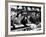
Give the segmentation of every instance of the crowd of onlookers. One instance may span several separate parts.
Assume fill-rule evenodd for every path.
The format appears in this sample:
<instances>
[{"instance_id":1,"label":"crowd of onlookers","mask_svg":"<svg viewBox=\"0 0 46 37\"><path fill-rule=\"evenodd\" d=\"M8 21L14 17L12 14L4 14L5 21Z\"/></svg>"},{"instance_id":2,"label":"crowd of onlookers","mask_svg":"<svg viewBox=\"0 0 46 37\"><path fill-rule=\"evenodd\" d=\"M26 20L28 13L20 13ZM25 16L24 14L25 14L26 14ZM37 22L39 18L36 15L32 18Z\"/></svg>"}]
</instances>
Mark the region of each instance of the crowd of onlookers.
<instances>
[{"instance_id":1,"label":"crowd of onlookers","mask_svg":"<svg viewBox=\"0 0 46 37\"><path fill-rule=\"evenodd\" d=\"M36 11L32 12L28 12L26 11L27 14L21 14L26 12L19 10L21 11L15 11L12 7L11 14L11 27L12 25L14 30L15 29L15 25L14 24L18 25L22 24L26 27L28 26L25 24L32 24L39 25L37 24L41 23L41 13L39 11L37 14L37 11L35 12Z\"/></svg>"}]
</instances>

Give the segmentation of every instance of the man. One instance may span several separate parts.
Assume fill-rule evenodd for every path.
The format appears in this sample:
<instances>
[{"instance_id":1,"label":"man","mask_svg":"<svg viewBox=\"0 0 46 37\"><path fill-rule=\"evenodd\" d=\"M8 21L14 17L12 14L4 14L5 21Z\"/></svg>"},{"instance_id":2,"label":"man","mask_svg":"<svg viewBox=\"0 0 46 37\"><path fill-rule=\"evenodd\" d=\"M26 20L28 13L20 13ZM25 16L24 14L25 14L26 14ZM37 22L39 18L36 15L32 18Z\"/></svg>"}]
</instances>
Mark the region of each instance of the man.
<instances>
[{"instance_id":1,"label":"man","mask_svg":"<svg viewBox=\"0 0 46 37\"><path fill-rule=\"evenodd\" d=\"M26 23L27 25L27 17L23 16L25 17L21 20L21 24L22 24L26 27L27 27Z\"/></svg>"},{"instance_id":2,"label":"man","mask_svg":"<svg viewBox=\"0 0 46 37\"><path fill-rule=\"evenodd\" d=\"M14 20L15 16L16 18L17 12L11 11L11 26L12 26L11 30L14 30L15 29Z\"/></svg>"}]
</instances>

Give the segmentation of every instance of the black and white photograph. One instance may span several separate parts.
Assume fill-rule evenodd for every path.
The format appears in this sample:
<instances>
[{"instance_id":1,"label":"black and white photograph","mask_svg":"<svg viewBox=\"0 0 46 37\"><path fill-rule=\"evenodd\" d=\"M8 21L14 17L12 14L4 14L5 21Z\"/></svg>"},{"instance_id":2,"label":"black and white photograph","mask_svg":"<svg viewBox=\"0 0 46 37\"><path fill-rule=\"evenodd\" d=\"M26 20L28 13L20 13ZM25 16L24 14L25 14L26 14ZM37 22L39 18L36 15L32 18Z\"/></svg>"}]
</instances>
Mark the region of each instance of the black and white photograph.
<instances>
[{"instance_id":1,"label":"black and white photograph","mask_svg":"<svg viewBox=\"0 0 46 37\"><path fill-rule=\"evenodd\" d=\"M10 3L12 2L8 3L8 33L11 34L25 34L32 33L30 34L35 33L42 33L43 31L43 5L39 4L34 4L28 3L30 4L26 3Z\"/></svg>"}]
</instances>

